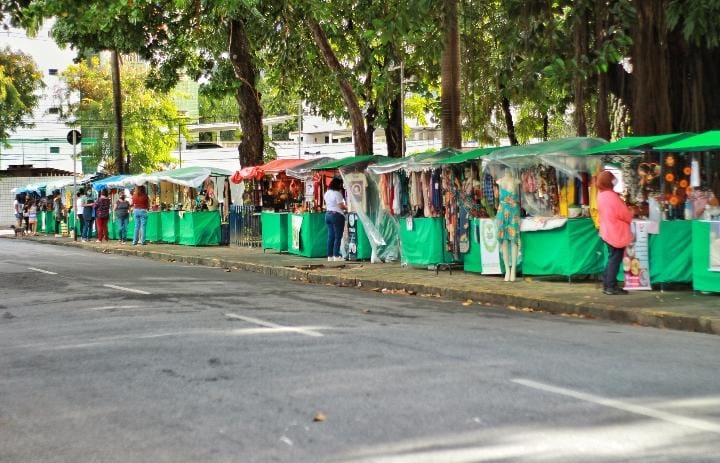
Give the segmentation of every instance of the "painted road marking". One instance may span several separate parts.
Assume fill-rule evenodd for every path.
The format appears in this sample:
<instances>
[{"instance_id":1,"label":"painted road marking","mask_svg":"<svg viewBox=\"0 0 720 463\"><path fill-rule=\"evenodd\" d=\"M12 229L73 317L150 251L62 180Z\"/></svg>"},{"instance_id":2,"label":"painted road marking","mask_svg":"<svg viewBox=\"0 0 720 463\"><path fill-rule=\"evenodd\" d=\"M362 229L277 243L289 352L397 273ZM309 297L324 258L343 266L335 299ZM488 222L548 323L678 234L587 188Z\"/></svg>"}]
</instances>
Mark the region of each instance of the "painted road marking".
<instances>
[{"instance_id":1,"label":"painted road marking","mask_svg":"<svg viewBox=\"0 0 720 463\"><path fill-rule=\"evenodd\" d=\"M116 289L124 291L129 292L146 295L150 295L152 293L141 290L115 285L109 284L105 284L102 286L109 288Z\"/></svg>"},{"instance_id":2,"label":"painted road marking","mask_svg":"<svg viewBox=\"0 0 720 463\"><path fill-rule=\"evenodd\" d=\"M282 329L288 332L293 332L313 337L321 337L324 335L314 330L321 329L323 327L288 327L251 317L244 316L232 313L226 313L225 316L229 318L237 319L268 328Z\"/></svg>"},{"instance_id":3,"label":"painted road marking","mask_svg":"<svg viewBox=\"0 0 720 463\"><path fill-rule=\"evenodd\" d=\"M109 310L124 309L131 309L138 308L141 306L135 305L120 305L116 306L112 306L94 307L86 309L84 310L101 311Z\"/></svg>"},{"instance_id":4,"label":"painted road marking","mask_svg":"<svg viewBox=\"0 0 720 463\"><path fill-rule=\"evenodd\" d=\"M28 269L34 271L46 274L53 275L57 275L57 273L41 269L38 268L28 267Z\"/></svg>"},{"instance_id":5,"label":"painted road marking","mask_svg":"<svg viewBox=\"0 0 720 463\"><path fill-rule=\"evenodd\" d=\"M720 434L720 424L705 420L692 418L622 401L551 385L530 380L518 378L511 381L528 387L569 397L623 411L653 418L674 424L712 433Z\"/></svg>"}]
</instances>

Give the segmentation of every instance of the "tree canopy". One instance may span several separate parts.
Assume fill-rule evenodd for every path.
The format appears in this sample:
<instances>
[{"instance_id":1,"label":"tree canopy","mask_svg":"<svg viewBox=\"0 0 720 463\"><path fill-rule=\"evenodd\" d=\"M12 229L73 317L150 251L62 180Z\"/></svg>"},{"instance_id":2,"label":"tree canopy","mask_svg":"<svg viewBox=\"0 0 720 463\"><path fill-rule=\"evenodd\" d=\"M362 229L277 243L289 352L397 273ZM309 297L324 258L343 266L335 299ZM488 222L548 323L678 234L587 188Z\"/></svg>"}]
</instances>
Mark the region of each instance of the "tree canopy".
<instances>
[{"instance_id":1,"label":"tree canopy","mask_svg":"<svg viewBox=\"0 0 720 463\"><path fill-rule=\"evenodd\" d=\"M11 131L17 128L31 126L31 117L40 97L40 91L44 86L41 74L31 56L20 52L15 52L8 48L0 50L0 142L5 142Z\"/></svg>"}]
</instances>

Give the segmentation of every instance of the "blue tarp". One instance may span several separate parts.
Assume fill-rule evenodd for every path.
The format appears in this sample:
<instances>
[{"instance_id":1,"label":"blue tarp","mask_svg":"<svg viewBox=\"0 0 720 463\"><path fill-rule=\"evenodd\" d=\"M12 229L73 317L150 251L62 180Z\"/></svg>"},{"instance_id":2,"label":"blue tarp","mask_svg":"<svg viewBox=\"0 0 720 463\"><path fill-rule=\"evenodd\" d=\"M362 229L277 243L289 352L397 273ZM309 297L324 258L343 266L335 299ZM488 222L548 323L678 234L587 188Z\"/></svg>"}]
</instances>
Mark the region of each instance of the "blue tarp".
<instances>
[{"instance_id":1,"label":"blue tarp","mask_svg":"<svg viewBox=\"0 0 720 463\"><path fill-rule=\"evenodd\" d=\"M114 186L108 187L108 184L115 182L119 182L130 175L117 175L115 176L107 177L97 181L93 183L93 188L98 192L103 189L110 188L114 188Z\"/></svg>"}]
</instances>

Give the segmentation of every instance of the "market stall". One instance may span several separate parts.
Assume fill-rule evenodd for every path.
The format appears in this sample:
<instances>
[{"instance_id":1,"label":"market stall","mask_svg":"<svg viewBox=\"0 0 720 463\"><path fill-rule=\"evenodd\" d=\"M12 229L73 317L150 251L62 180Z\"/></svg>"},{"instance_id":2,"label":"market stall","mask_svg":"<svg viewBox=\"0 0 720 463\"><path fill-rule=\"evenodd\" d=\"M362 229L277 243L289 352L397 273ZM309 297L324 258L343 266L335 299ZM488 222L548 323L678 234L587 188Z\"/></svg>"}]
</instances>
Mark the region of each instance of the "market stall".
<instances>
[{"instance_id":1,"label":"market stall","mask_svg":"<svg viewBox=\"0 0 720 463\"><path fill-rule=\"evenodd\" d=\"M502 264L500 259L496 228L494 218L496 211L494 189L494 180L489 172L483 172L481 158L499 147L489 147L487 148L477 148L437 162L443 168L445 215L446 230L453 230L453 239L449 240L447 248L460 256L464 271L473 273L498 274L502 272Z\"/></svg>"},{"instance_id":2,"label":"market stall","mask_svg":"<svg viewBox=\"0 0 720 463\"><path fill-rule=\"evenodd\" d=\"M309 162L303 159L285 159L271 161L263 165L246 167L236 172L231 178L232 182L238 184L242 183L244 187L243 200L245 206L254 208L253 218L259 215L260 225L261 243L263 250L272 249L282 252L287 250L287 241L288 213L296 210L301 207L304 192L302 182L287 175L286 170ZM245 223L252 228L257 228L251 223Z\"/></svg>"},{"instance_id":3,"label":"market stall","mask_svg":"<svg viewBox=\"0 0 720 463\"><path fill-rule=\"evenodd\" d=\"M684 175L685 165L677 164L657 152L652 152L657 147L666 145L690 138L694 134L684 133L647 136L631 136L584 151L581 155L590 156L604 156L612 161L614 156L621 156L626 168L615 168L618 175L623 181L617 188L629 204L635 205L639 213L632 227L648 237L633 245L633 254L637 246L647 246L648 263L637 266L633 269L621 268L619 278L624 281L626 272L642 273L642 268L649 266L649 282L644 282L643 287L647 289L653 284L684 283L692 281L692 223L685 220L684 214L660 214L657 206L674 207L670 202L672 194L665 198L662 190L677 190L677 186L681 185L689 186L689 175ZM651 217L649 204L652 204L653 213ZM665 178L673 180L667 183ZM629 256L631 262L635 256ZM676 179L678 184L673 188ZM641 248L640 254L645 255Z\"/></svg>"},{"instance_id":4,"label":"market stall","mask_svg":"<svg viewBox=\"0 0 720 463\"><path fill-rule=\"evenodd\" d=\"M666 170L663 184L667 208L662 211L662 217L690 219L685 220L661 221L660 236L669 233L664 248L650 251L662 254L663 261L658 264L664 273L669 273L671 277L677 278L678 273L687 280L689 266L693 288L698 291L707 292L720 292L720 199L720 159L715 153L720 150L720 131L710 131L686 137L656 146L652 149L661 154L661 161ZM651 272L654 265L651 261ZM681 217L680 210L684 211Z\"/></svg>"},{"instance_id":5,"label":"market stall","mask_svg":"<svg viewBox=\"0 0 720 463\"><path fill-rule=\"evenodd\" d=\"M108 188L132 188L143 184L149 197L150 207L147 218L146 241L164 242L195 246L220 245L221 235L222 214L227 210L225 206L228 201L228 186L226 180L232 173L222 169L202 167L189 167L171 170L125 177L106 182ZM131 215L128 231L128 239L133 238L134 222Z\"/></svg>"},{"instance_id":6,"label":"market stall","mask_svg":"<svg viewBox=\"0 0 720 463\"><path fill-rule=\"evenodd\" d=\"M484 171L504 171L516 179L520 206L523 213L520 222L520 257L523 275L555 275L569 277L582 274L592 274L601 272L605 264L604 249L590 214L594 193L590 177L602 167L599 158L578 155L583 151L607 143L602 139L576 137L520 146L513 146L497 149L483 157Z\"/></svg>"},{"instance_id":7,"label":"market stall","mask_svg":"<svg viewBox=\"0 0 720 463\"><path fill-rule=\"evenodd\" d=\"M425 152L402 158L386 159L367 169L373 201L368 201L368 208L366 228L369 232L371 246L375 247L379 259L389 261L400 259L403 265L434 266L459 262L460 258L453 246L456 236L453 226L463 228L463 224L459 224L446 220L446 212L443 186L447 186L448 179L444 177L440 162L458 155L458 150L445 149L437 152Z\"/></svg>"},{"instance_id":8,"label":"market stall","mask_svg":"<svg viewBox=\"0 0 720 463\"><path fill-rule=\"evenodd\" d=\"M310 172L290 172L295 176L305 180L305 193L303 207L296 213L290 215L288 223L288 252L308 257L323 257L327 255L327 227L325 223L325 218L323 196L332 178L337 175L343 175L345 179L345 185L346 191L350 186L350 180L356 174L362 174L365 167L383 158L379 156L355 156L323 163L318 163L310 167ZM367 241L367 236L360 220L349 216L360 212L357 207L353 207L351 199L347 198L349 212L346 227L350 222L357 227L352 237L355 241L349 244L348 248L356 259L370 259L369 243ZM364 194L364 187L360 187L356 192ZM346 232L346 238L352 235Z\"/></svg>"}]
</instances>

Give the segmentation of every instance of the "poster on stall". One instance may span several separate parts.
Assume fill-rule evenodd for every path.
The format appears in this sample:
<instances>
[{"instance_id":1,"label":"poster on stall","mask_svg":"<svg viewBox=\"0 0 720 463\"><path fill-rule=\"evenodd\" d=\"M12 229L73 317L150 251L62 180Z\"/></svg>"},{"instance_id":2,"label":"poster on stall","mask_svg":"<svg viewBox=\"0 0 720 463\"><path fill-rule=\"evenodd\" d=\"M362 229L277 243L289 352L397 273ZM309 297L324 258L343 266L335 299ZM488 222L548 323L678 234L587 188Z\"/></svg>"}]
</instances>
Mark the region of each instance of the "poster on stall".
<instances>
[{"instance_id":1,"label":"poster on stall","mask_svg":"<svg viewBox=\"0 0 720 463\"><path fill-rule=\"evenodd\" d=\"M358 225L357 224L359 219L357 213L349 213L347 216L347 258L352 261L357 260L357 245L358 241L357 230Z\"/></svg>"},{"instance_id":2,"label":"poster on stall","mask_svg":"<svg viewBox=\"0 0 720 463\"><path fill-rule=\"evenodd\" d=\"M501 274L499 243L497 237L497 227L494 219L481 219L479 222L479 235L481 258L482 274L494 275Z\"/></svg>"},{"instance_id":3,"label":"poster on stall","mask_svg":"<svg viewBox=\"0 0 720 463\"><path fill-rule=\"evenodd\" d=\"M291 248L295 250L300 250L301 242L300 244L301 239L300 237L303 220L303 216L294 214L293 213L291 222L292 238Z\"/></svg>"},{"instance_id":4,"label":"poster on stall","mask_svg":"<svg viewBox=\"0 0 720 463\"><path fill-rule=\"evenodd\" d=\"M631 222L631 228L634 239L625 249L623 260L622 262L624 274L624 289L629 290L651 290L649 262L649 229L653 224L649 221L636 221Z\"/></svg>"},{"instance_id":5,"label":"poster on stall","mask_svg":"<svg viewBox=\"0 0 720 463\"><path fill-rule=\"evenodd\" d=\"M710 271L720 272L720 221L714 221L710 223L710 234L709 238L710 252Z\"/></svg>"}]
</instances>

